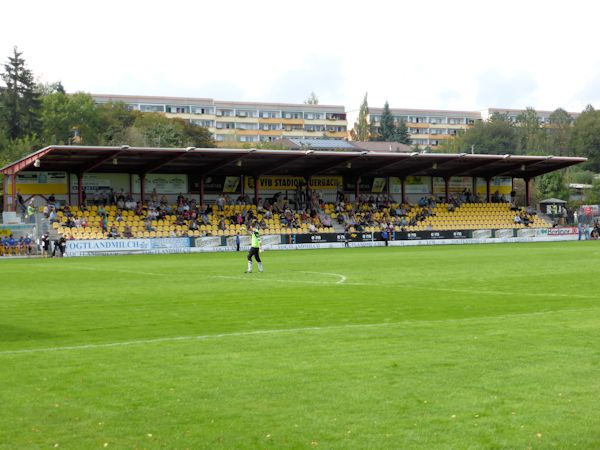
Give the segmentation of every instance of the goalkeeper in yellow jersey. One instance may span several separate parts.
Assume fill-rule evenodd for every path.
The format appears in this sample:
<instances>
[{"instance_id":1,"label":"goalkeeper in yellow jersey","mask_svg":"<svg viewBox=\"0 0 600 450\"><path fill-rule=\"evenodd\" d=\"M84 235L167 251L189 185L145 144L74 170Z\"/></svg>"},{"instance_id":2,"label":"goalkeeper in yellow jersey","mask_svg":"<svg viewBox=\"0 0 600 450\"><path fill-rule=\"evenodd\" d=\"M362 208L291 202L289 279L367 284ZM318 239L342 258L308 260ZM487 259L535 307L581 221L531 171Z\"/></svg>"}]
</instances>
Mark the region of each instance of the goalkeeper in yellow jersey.
<instances>
[{"instance_id":1,"label":"goalkeeper in yellow jersey","mask_svg":"<svg viewBox=\"0 0 600 450\"><path fill-rule=\"evenodd\" d=\"M258 266L258 271L263 273L263 269L262 262L260 257L261 243L261 239L260 234L258 228L254 228L251 237L251 246L247 256L248 262L248 267L245 273L252 273L253 265L252 257L256 259Z\"/></svg>"}]
</instances>

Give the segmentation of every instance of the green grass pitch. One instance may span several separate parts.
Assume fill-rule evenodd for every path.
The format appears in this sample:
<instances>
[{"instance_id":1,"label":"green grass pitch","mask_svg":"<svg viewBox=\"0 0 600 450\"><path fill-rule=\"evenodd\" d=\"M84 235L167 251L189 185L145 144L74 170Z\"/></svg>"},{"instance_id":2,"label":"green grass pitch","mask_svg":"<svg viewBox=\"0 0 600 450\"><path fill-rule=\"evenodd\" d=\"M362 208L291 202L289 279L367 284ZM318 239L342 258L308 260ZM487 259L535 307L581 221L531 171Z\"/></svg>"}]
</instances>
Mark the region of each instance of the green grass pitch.
<instances>
[{"instance_id":1,"label":"green grass pitch","mask_svg":"<svg viewBox=\"0 0 600 450\"><path fill-rule=\"evenodd\" d=\"M265 252L265 273L245 274L245 253L0 260L0 448L133 449L332 448L336 449L473 448L600 448L600 248L597 242L377 248Z\"/></svg>"}]
</instances>

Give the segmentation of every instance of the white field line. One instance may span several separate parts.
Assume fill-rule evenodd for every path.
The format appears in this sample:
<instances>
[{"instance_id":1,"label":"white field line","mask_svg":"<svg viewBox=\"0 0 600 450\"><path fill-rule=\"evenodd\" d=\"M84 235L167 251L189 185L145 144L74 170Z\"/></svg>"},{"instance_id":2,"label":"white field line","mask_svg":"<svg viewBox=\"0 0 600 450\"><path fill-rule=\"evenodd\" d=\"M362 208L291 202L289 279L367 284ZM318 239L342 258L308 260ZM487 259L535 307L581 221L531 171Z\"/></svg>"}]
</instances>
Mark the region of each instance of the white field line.
<instances>
[{"instance_id":1,"label":"white field line","mask_svg":"<svg viewBox=\"0 0 600 450\"><path fill-rule=\"evenodd\" d=\"M410 321L376 323L366 324L355 324L278 329L246 331L216 334L168 337L96 344L86 344L67 346L0 351L0 356L67 351L73 351L91 349L98 349L173 342L190 341L200 341L214 339L222 339L226 338L294 333L327 331L334 330L379 328L412 325L455 323L494 321L506 319L531 317L576 312L597 311L597 308L584 308L580 309L571 309L544 311L529 313L520 313L491 316L476 317L459 319L447 319L423 321L418 320Z\"/></svg>"},{"instance_id":2,"label":"white field line","mask_svg":"<svg viewBox=\"0 0 600 450\"><path fill-rule=\"evenodd\" d=\"M332 276L340 278L339 279L336 283L337 284L342 284L346 282L347 278L345 275L335 273L317 272L311 272L305 271L300 273L312 274L323 275L327 275Z\"/></svg>"}]
</instances>

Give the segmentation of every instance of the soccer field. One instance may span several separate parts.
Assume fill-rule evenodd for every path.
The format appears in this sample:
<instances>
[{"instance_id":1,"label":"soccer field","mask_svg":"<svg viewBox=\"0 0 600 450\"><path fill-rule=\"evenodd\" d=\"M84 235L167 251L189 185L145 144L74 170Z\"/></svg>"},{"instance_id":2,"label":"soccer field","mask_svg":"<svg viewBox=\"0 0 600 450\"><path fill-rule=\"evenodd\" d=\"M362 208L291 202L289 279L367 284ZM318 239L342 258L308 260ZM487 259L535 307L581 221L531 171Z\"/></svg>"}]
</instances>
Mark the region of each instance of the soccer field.
<instances>
[{"instance_id":1,"label":"soccer field","mask_svg":"<svg viewBox=\"0 0 600 450\"><path fill-rule=\"evenodd\" d=\"M226 448L336 448L340 449L459 448L600 448L600 243L590 242L374 248L266 252L263 257L265 273L245 274L245 253L2 260L0 264L0 449L33 448Z\"/></svg>"}]
</instances>

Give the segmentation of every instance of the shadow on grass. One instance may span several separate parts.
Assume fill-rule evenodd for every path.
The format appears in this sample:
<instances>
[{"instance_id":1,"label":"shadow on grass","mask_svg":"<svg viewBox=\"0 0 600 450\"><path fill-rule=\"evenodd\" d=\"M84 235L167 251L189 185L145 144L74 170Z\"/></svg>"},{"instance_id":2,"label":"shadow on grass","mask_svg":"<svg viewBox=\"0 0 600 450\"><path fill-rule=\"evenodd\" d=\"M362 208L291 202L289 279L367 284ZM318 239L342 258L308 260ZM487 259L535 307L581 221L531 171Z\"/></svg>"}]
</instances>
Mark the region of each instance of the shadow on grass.
<instances>
[{"instance_id":1,"label":"shadow on grass","mask_svg":"<svg viewBox=\"0 0 600 450\"><path fill-rule=\"evenodd\" d=\"M0 342L13 342L37 340L45 340L58 337L57 335L49 333L29 329L0 323Z\"/></svg>"}]
</instances>

